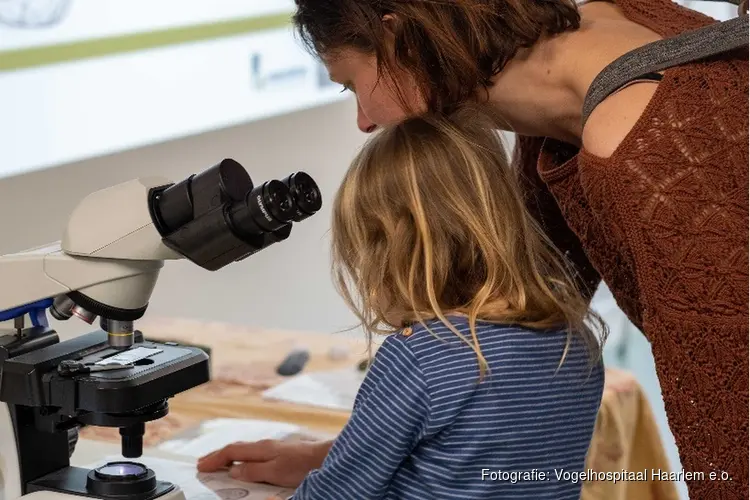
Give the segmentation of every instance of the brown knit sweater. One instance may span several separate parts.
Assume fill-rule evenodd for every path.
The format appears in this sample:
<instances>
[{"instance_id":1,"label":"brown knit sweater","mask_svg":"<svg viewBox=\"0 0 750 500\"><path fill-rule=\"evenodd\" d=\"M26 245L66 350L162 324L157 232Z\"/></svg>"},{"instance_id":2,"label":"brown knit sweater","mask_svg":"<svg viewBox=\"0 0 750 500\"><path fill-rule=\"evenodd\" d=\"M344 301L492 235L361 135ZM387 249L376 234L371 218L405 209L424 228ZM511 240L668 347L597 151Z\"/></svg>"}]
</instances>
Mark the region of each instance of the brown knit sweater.
<instances>
[{"instance_id":1,"label":"brown knit sweater","mask_svg":"<svg viewBox=\"0 0 750 500\"><path fill-rule=\"evenodd\" d=\"M670 426L675 436L684 471L705 471L705 480L687 480L691 500L748 499L748 55L744 52L668 70L640 120L609 159L602 159L550 139L519 137L515 160L527 175L530 207L557 245L574 262L589 294L603 278L622 309L650 340ZM666 0L617 0L618 4L629 19L667 37L708 24L714 20ZM710 471L727 471L732 481L710 480Z\"/></svg>"}]
</instances>

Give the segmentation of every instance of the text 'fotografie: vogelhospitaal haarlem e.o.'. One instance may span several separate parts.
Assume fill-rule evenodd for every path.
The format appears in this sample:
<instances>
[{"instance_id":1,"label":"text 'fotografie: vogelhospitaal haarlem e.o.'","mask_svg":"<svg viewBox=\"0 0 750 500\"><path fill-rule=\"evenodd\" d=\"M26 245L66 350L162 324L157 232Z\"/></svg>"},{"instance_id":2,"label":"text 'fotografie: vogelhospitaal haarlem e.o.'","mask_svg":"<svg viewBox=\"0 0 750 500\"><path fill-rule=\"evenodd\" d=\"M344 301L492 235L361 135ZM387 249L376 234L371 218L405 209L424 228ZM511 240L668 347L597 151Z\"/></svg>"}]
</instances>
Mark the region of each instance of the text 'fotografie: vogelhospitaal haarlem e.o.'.
<instances>
[{"instance_id":1,"label":"text 'fotografie: vogelhospitaal haarlem e.o.'","mask_svg":"<svg viewBox=\"0 0 750 500\"><path fill-rule=\"evenodd\" d=\"M632 481L636 482L651 481L676 481L731 480L727 472L721 471L702 472L680 471L672 471L660 469L645 469L637 471L626 470L601 472L590 469L583 471L567 471L563 469L554 469L550 472L533 469L529 471L510 471L485 469L481 469L481 480L504 481L512 483L531 481L549 481L553 480L575 482L591 482L598 481L617 482Z\"/></svg>"}]
</instances>

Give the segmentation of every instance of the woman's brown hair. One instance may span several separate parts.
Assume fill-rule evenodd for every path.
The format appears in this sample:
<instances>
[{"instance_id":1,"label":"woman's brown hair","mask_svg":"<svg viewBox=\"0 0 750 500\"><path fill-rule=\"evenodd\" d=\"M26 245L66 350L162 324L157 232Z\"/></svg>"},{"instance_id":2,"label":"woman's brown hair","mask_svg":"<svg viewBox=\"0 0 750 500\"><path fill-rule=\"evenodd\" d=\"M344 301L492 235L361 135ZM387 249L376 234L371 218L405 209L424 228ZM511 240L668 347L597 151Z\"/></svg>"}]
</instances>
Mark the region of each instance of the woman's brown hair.
<instances>
[{"instance_id":1,"label":"woman's brown hair","mask_svg":"<svg viewBox=\"0 0 750 500\"><path fill-rule=\"evenodd\" d=\"M380 75L395 75L406 70L415 78L418 90L432 111L447 111L471 97L479 90L489 88L492 79L521 48L530 47L545 35L552 35L579 28L580 17L574 0L296 0L297 9L293 21L302 39L310 49L320 55L334 55L338 49L351 48L376 57ZM395 88L403 103L409 102L407 89Z\"/></svg>"},{"instance_id":2,"label":"woman's brown hair","mask_svg":"<svg viewBox=\"0 0 750 500\"><path fill-rule=\"evenodd\" d=\"M571 279L565 259L556 251L526 209L515 169L511 169L494 122L473 107L462 107L449 116L430 114L382 129L371 137L349 168L333 203L332 250L334 279L344 299L359 318L368 335L392 333L411 324L439 318L460 337L464 338L447 319L446 314L461 314L468 317L473 339L463 339L476 351L481 367L485 366L475 328L477 320L527 326L534 329L567 329L570 340L575 334L583 338L594 360L598 358L607 327L592 313Z\"/></svg>"}]
</instances>

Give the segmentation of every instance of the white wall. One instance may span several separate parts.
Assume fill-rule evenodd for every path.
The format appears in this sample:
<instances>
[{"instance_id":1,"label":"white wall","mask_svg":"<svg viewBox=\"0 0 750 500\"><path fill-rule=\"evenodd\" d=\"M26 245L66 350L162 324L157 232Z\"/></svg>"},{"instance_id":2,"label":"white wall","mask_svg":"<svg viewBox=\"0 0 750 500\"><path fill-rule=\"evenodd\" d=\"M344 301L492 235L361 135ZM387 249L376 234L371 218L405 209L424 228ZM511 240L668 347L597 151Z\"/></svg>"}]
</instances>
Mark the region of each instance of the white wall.
<instances>
[{"instance_id":1,"label":"white wall","mask_svg":"<svg viewBox=\"0 0 750 500\"><path fill-rule=\"evenodd\" d=\"M282 178L293 171L305 170L317 181L323 194L324 208L313 217L295 226L289 239L266 249L246 260L212 273L185 261L166 263L146 315L189 317L276 328L318 331L332 331L350 326L354 319L340 300L331 283L327 234L331 200L350 161L366 137L356 129L353 101L348 101L259 122L37 172L0 180L0 255L59 239L65 226L67 215L77 202L88 193L138 176L163 175L177 181L226 157L234 158L245 166L256 183L273 178ZM85 330L86 324L71 320L57 325L62 333Z\"/></svg>"},{"instance_id":2,"label":"white wall","mask_svg":"<svg viewBox=\"0 0 750 500\"><path fill-rule=\"evenodd\" d=\"M737 16L737 6L731 4L727 1L686 0L677 0L677 3L689 8L703 13L720 21L730 19L733 17Z\"/></svg>"}]
</instances>

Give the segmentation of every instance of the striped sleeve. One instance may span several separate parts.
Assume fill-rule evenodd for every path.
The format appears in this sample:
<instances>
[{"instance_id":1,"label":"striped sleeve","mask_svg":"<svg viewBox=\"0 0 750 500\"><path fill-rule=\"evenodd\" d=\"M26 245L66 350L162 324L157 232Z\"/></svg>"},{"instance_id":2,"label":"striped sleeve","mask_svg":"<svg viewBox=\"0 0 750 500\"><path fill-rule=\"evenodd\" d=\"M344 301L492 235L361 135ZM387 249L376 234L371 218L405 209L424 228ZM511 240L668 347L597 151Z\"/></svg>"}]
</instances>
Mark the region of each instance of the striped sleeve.
<instances>
[{"instance_id":1,"label":"striped sleeve","mask_svg":"<svg viewBox=\"0 0 750 500\"><path fill-rule=\"evenodd\" d=\"M428 389L418 362L405 337L393 335L386 339L378 350L366 377L356 406L347 424L335 441L322 467L309 473L291 498L295 500L350 500L354 498L364 498L372 500L383 498L389 488L392 479L422 437L428 424L430 404Z\"/></svg>"}]
</instances>

